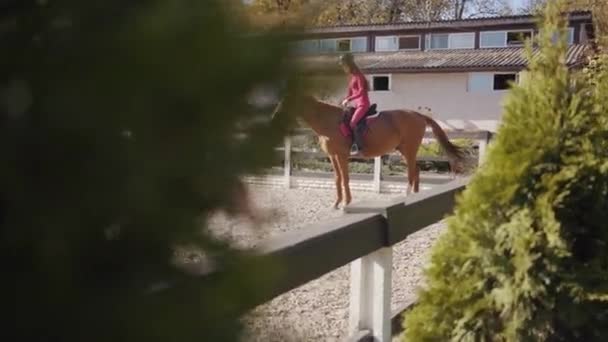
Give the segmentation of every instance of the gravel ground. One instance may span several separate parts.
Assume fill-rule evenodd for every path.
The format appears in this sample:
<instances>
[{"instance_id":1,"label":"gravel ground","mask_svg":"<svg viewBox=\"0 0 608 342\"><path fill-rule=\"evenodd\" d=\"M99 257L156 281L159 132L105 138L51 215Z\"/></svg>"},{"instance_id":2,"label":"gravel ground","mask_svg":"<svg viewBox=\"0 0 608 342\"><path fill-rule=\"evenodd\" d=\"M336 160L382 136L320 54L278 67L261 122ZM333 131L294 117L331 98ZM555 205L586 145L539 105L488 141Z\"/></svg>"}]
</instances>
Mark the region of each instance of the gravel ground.
<instances>
[{"instance_id":1,"label":"gravel ground","mask_svg":"<svg viewBox=\"0 0 608 342\"><path fill-rule=\"evenodd\" d=\"M246 330L245 341L279 342L302 341L340 341L348 334L349 267L345 266L278 297L254 310L245 318ZM328 218L341 216L343 212L330 208L334 198L334 191L294 189L289 190L252 187L250 192L257 207L266 212L270 219L265 228L255 228L243 221L229 219L222 214L215 215L211 226L218 235L231 241L237 246L246 247L255 247L260 241L285 232L301 229L308 225ZM413 297L417 286L421 283L421 271L429 248L443 230L443 223L438 223L414 234L394 248L393 275L393 290L392 307L395 309ZM391 198L397 195L378 194L362 192L353 194L354 201L378 198Z\"/></svg>"}]
</instances>

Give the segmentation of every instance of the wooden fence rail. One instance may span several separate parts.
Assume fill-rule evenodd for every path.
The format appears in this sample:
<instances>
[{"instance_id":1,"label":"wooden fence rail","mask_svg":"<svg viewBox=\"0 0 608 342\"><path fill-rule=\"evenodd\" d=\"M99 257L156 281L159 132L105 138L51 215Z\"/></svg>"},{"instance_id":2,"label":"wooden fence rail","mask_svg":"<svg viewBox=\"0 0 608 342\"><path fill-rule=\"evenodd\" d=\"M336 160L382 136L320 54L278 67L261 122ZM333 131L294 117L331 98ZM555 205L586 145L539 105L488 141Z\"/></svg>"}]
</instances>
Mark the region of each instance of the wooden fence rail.
<instances>
[{"instance_id":1,"label":"wooden fence rail","mask_svg":"<svg viewBox=\"0 0 608 342\"><path fill-rule=\"evenodd\" d=\"M350 263L351 271L349 333L358 341L390 341L392 334L391 322L397 313L391 313L392 246L403 240L409 235L442 219L453 210L456 194L462 191L468 183L468 178L462 178L417 194L394 200L363 202L346 207L346 214L339 218L311 225L294 232L284 234L268 240L259 247L260 255L274 257L277 262L281 276L270 288L257 298L252 307L265 303L275 297Z\"/></svg>"}]
</instances>

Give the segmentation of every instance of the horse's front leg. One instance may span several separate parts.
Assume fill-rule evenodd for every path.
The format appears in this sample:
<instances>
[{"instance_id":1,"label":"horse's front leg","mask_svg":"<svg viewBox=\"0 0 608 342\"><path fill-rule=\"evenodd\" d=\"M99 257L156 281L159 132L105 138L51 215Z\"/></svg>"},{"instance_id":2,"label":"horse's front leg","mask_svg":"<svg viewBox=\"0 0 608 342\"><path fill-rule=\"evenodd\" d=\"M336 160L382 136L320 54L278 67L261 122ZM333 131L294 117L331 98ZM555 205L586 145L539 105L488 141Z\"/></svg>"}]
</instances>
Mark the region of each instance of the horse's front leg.
<instances>
[{"instance_id":1,"label":"horse's front leg","mask_svg":"<svg viewBox=\"0 0 608 342\"><path fill-rule=\"evenodd\" d=\"M347 155L338 155L337 157L342 179L342 185L344 189L345 196L345 200L344 202L346 206L351 203L352 199L349 181L349 167L348 163L349 161Z\"/></svg>"},{"instance_id":2,"label":"horse's front leg","mask_svg":"<svg viewBox=\"0 0 608 342\"><path fill-rule=\"evenodd\" d=\"M334 209L338 209L343 197L342 192L342 173L336 156L330 156L330 160L334 171L336 188L336 200L334 204Z\"/></svg>"}]
</instances>

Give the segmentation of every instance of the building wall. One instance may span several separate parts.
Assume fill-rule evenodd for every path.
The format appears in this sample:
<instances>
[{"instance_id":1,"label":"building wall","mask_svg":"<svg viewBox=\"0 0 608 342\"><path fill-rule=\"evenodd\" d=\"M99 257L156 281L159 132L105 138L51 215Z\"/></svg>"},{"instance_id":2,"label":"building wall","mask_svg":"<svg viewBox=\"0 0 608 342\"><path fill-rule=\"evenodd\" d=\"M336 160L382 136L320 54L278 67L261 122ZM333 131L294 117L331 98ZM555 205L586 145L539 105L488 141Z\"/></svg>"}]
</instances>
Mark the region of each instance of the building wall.
<instances>
[{"instance_id":1,"label":"building wall","mask_svg":"<svg viewBox=\"0 0 608 342\"><path fill-rule=\"evenodd\" d=\"M433 118L438 119L444 128L454 129L483 130L495 131L502 115L502 105L507 91L495 91L491 89L477 92L469 92L468 87L469 73L420 73L416 74L391 74L391 91L371 92L370 97L372 103L378 103L378 110L403 109L411 109L416 110L420 107L429 107ZM346 78L335 83L342 84L334 93L325 97L326 101L337 103L344 97L347 85ZM422 109L423 114L429 113Z\"/></svg>"}]
</instances>

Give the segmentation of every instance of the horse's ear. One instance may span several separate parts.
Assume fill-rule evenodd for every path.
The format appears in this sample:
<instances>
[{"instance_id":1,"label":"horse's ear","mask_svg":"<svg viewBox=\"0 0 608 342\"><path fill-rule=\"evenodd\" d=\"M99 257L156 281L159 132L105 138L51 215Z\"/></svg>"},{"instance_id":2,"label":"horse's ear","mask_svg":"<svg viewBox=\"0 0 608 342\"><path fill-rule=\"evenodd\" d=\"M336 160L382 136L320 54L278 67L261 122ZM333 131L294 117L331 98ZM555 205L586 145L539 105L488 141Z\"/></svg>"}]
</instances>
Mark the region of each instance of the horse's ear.
<instances>
[{"instance_id":1,"label":"horse's ear","mask_svg":"<svg viewBox=\"0 0 608 342\"><path fill-rule=\"evenodd\" d=\"M283 106L284 99L281 99L277 104L274 109L271 116L271 119L275 119L275 118L280 111L282 110Z\"/></svg>"}]
</instances>

